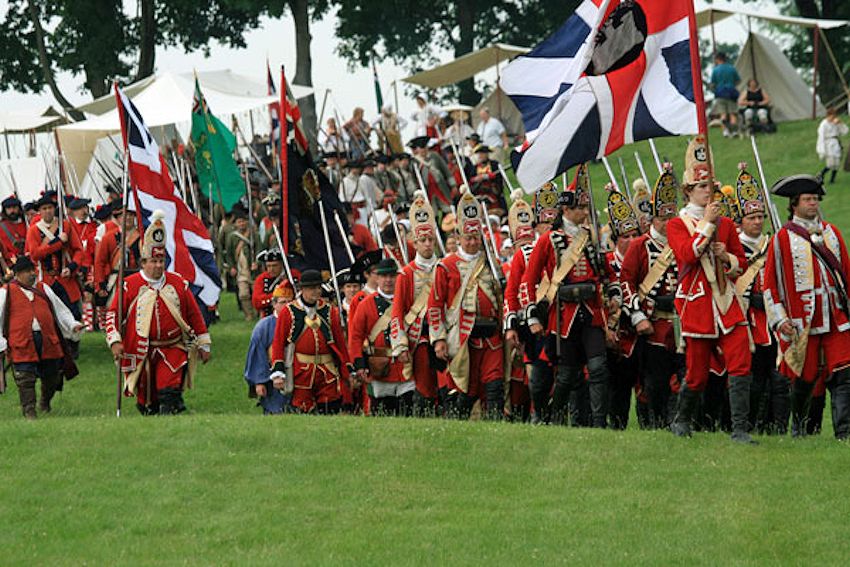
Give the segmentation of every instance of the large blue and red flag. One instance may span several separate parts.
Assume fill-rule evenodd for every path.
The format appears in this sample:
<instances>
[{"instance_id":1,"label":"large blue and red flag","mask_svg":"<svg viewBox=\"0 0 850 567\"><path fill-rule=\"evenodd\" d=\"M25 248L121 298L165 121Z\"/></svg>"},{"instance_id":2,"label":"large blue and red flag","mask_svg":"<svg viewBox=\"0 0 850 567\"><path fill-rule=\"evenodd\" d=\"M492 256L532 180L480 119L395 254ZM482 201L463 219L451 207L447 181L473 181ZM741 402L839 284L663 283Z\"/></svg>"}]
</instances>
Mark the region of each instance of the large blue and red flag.
<instances>
[{"instance_id":1,"label":"large blue and red flag","mask_svg":"<svg viewBox=\"0 0 850 567\"><path fill-rule=\"evenodd\" d=\"M273 150L276 154L279 150L280 130L280 122L279 118L280 112L280 105L277 101L269 105L269 111L271 122L271 132L270 137ZM272 73L268 60L267 61L267 94L270 96L275 96L277 92Z\"/></svg>"},{"instance_id":2,"label":"large blue and red flag","mask_svg":"<svg viewBox=\"0 0 850 567\"><path fill-rule=\"evenodd\" d=\"M536 188L577 164L600 158L631 142L657 137L693 134L699 130L698 108L703 106L700 70L692 71L693 49L696 45L692 0L585 0L561 28L527 54L517 58L502 71L500 85L521 111L527 135L525 142L511 156L519 181L526 187Z\"/></svg>"},{"instance_id":3,"label":"large blue and red flag","mask_svg":"<svg viewBox=\"0 0 850 567\"><path fill-rule=\"evenodd\" d=\"M140 227L148 227L152 212L159 209L165 213L164 219L169 237L167 244L168 270L176 272L188 281L195 295L207 306L217 305L221 290L221 281L214 255L214 249L207 230L203 223L188 207L174 185L163 157L154 138L146 126L140 113L123 91L115 84L115 90L124 144L128 157L128 173L133 199L130 203L131 210L136 210Z\"/></svg>"}]
</instances>

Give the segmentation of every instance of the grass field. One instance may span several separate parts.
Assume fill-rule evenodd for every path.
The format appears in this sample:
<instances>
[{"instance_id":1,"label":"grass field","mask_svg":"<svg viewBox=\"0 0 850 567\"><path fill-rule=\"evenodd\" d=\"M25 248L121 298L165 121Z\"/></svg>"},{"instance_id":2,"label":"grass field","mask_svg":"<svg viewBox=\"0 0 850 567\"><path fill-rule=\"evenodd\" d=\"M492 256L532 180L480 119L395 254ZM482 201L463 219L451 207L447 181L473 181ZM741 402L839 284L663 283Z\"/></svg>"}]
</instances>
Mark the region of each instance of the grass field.
<instances>
[{"instance_id":1,"label":"grass field","mask_svg":"<svg viewBox=\"0 0 850 567\"><path fill-rule=\"evenodd\" d=\"M115 373L101 334L84 337L79 376L56 398L54 413L33 423L21 419L13 384L0 403L0 565L157 564L547 564L572 562L614 564L846 564L848 551L842 520L850 515L850 496L844 475L850 467L850 447L833 441L829 424L821 437L792 442L790 438L761 438L759 447L736 446L723 434L698 434L691 440L675 439L667 432L619 432L430 420L298 417L264 418L248 399L241 373L251 326L237 319L232 295L222 305L227 322L213 327L213 362L201 369L196 388L186 396L190 414L172 418L141 418L127 401L122 419L114 416ZM783 125L780 134L761 141L768 176L817 171L813 123ZM731 179L737 160L749 158L749 142L714 140L721 180ZM850 227L844 174L825 201L826 215L844 229ZM684 141L661 140L659 149L680 164Z\"/></svg>"}]
</instances>

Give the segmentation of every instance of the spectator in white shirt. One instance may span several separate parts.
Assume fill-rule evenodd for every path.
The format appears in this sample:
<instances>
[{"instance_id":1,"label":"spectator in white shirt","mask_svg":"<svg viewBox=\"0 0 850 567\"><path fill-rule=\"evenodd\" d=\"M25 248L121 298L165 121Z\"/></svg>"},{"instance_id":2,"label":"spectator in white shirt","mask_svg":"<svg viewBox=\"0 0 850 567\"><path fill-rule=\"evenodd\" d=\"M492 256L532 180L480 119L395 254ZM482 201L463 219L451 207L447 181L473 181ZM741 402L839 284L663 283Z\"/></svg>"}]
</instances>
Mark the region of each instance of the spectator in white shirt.
<instances>
[{"instance_id":1,"label":"spectator in white shirt","mask_svg":"<svg viewBox=\"0 0 850 567\"><path fill-rule=\"evenodd\" d=\"M489 109L485 107L481 109L479 113L480 121L476 130L483 144L490 147L494 155L495 161L502 161L502 149L507 146L507 134L503 124L498 119L491 116Z\"/></svg>"}]
</instances>

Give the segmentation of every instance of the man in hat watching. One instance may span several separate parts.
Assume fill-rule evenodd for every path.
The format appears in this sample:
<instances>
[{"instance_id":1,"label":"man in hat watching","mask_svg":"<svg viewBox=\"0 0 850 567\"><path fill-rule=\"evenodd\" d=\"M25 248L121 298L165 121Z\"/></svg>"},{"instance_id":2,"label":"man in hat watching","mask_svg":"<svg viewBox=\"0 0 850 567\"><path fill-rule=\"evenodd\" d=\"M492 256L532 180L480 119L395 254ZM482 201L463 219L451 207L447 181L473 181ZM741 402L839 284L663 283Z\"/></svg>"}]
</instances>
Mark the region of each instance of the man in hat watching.
<instances>
[{"instance_id":1,"label":"man in hat watching","mask_svg":"<svg viewBox=\"0 0 850 567\"><path fill-rule=\"evenodd\" d=\"M395 415L408 416L412 415L415 384L412 378L404 375L402 362L393 356L390 338L390 325L398 268L396 261L390 258L383 258L376 267L378 290L364 299L358 307L354 316L349 323L349 354L357 373L358 381L367 384L371 403L369 412L373 415Z\"/></svg>"},{"instance_id":2,"label":"man in hat watching","mask_svg":"<svg viewBox=\"0 0 850 567\"><path fill-rule=\"evenodd\" d=\"M56 202L50 197L46 195L38 201L38 211L41 217L39 221L30 225L27 235L26 250L35 264L41 281L50 286L56 294L68 307L77 320L81 319L82 312L80 303L82 290L79 283L78 274L83 261L82 245L75 231L71 229L69 220L65 219L61 226L56 215Z\"/></svg>"},{"instance_id":3,"label":"man in hat watching","mask_svg":"<svg viewBox=\"0 0 850 567\"><path fill-rule=\"evenodd\" d=\"M573 185L561 194L562 214L560 225L539 238L529 259L523 280L525 291L520 298L531 333L547 338L546 356L556 365L555 384L551 406L553 424L564 424L570 395L580 390L584 380L583 368L587 367L592 427L607 428L609 405L609 372L606 359L605 316L602 299L604 274L604 267L591 260L595 253L590 246L590 234L585 225L589 212L589 194L587 167L579 166ZM545 298L539 302L531 294L545 275L550 283L543 289L537 289L536 297Z\"/></svg>"},{"instance_id":4,"label":"man in hat watching","mask_svg":"<svg viewBox=\"0 0 850 567\"><path fill-rule=\"evenodd\" d=\"M408 143L413 155L412 167L418 168L428 196L433 208L438 208L445 213L451 210L451 196L456 184L445 160L439 153L428 149L429 137L421 136L412 139Z\"/></svg>"},{"instance_id":5,"label":"man in hat watching","mask_svg":"<svg viewBox=\"0 0 850 567\"><path fill-rule=\"evenodd\" d=\"M28 419L36 419L36 380L41 379L41 398L37 407L43 413L51 412L51 401L55 393L62 390L62 362L65 354L63 339L79 341L83 325L76 320L66 306L46 284L36 281L35 266L28 257L22 255L17 258L13 268L14 278L4 287L0 289L0 353L8 353L13 368L23 414Z\"/></svg>"},{"instance_id":6,"label":"man in hat watching","mask_svg":"<svg viewBox=\"0 0 850 567\"><path fill-rule=\"evenodd\" d=\"M468 163L466 174L472 192L475 196L487 200L488 212L500 216L506 214L506 206L503 191L503 181L499 169L499 162L490 159L492 149L484 144L480 144L474 149L475 163Z\"/></svg>"},{"instance_id":7,"label":"man in hat watching","mask_svg":"<svg viewBox=\"0 0 850 567\"><path fill-rule=\"evenodd\" d=\"M14 263L18 256L23 254L24 250L27 232L27 226L22 216L21 201L13 194L3 200L0 204L1 209L0 214L0 250L8 268Z\"/></svg>"},{"instance_id":8,"label":"man in hat watching","mask_svg":"<svg viewBox=\"0 0 850 567\"><path fill-rule=\"evenodd\" d=\"M184 388L191 387L197 358L205 363L209 360L211 341L199 307L187 281L178 274L165 270L167 238L163 211L153 211L150 224L144 234L141 252L141 271L124 278L121 310L124 320L119 319L119 294L115 293L106 320L106 340L124 375L124 395L136 395L138 410L144 415L168 415L181 413L186 410L182 394Z\"/></svg>"},{"instance_id":9,"label":"man in hat watching","mask_svg":"<svg viewBox=\"0 0 850 567\"><path fill-rule=\"evenodd\" d=\"M289 402L289 396L274 387L271 377L271 366L269 355L272 346L278 315L285 305L294 299L295 293L291 283L285 279L272 290L270 303L272 311L270 315L262 318L254 327L249 344L244 371L244 377L249 387L249 398L258 398L265 415L282 414Z\"/></svg>"},{"instance_id":10,"label":"man in hat watching","mask_svg":"<svg viewBox=\"0 0 850 567\"><path fill-rule=\"evenodd\" d=\"M234 209L235 229L228 235L226 244L225 259L229 275L236 283L238 302L246 320L252 320L257 316L251 300L251 294L257 268L256 253L261 250L259 238L255 229L250 223L247 212L241 209Z\"/></svg>"},{"instance_id":11,"label":"man in hat watching","mask_svg":"<svg viewBox=\"0 0 850 567\"><path fill-rule=\"evenodd\" d=\"M273 294L281 282L288 281L287 276L284 271L283 257L281 251L275 247L264 251L258 255L258 260L264 263L265 269L255 280L253 285L252 302L254 309L263 317L271 315L274 307Z\"/></svg>"},{"instance_id":12,"label":"man in hat watching","mask_svg":"<svg viewBox=\"0 0 850 567\"><path fill-rule=\"evenodd\" d=\"M642 344L640 375L639 407L645 407L638 413L642 428L666 428L670 423L675 405L671 387L671 378L684 368L684 360L677 352L674 324L676 316L674 298L678 283L678 273L675 258L667 239L667 223L678 214L678 184L670 164L666 164L665 172L659 177L651 197L652 220L648 232L636 238L629 247L623 259L620 275L623 308Z\"/></svg>"},{"instance_id":13,"label":"man in hat watching","mask_svg":"<svg viewBox=\"0 0 850 567\"><path fill-rule=\"evenodd\" d=\"M430 344L426 315L428 300L433 283L434 269L438 261L435 251L437 230L433 211L423 191L417 191L410 209L411 229L416 255L401 271L396 280L390 329L393 354L403 365L403 373L406 379L412 378L415 382L414 411L417 416L432 416L437 409L438 396L444 402L446 391L445 384L439 384L437 370L432 362L433 350Z\"/></svg>"},{"instance_id":14,"label":"man in hat watching","mask_svg":"<svg viewBox=\"0 0 850 567\"><path fill-rule=\"evenodd\" d=\"M292 394L291 405L297 411L304 413L335 414L341 410L343 386L341 382L349 380L350 364L338 308L322 300L322 285L324 281L320 272L313 270L304 270L299 283L300 293L279 312L271 351L272 369L271 378L275 387L287 395Z\"/></svg>"},{"instance_id":15,"label":"man in hat watching","mask_svg":"<svg viewBox=\"0 0 850 567\"><path fill-rule=\"evenodd\" d=\"M428 305L429 336L437 358L448 363L448 412L455 412L459 418L468 418L476 400L480 399L484 402L486 418L495 420L502 419L504 402L504 359L500 302L502 293L497 274L492 273L482 239L484 219L480 204L466 188L458 204L461 236L459 250L440 261L435 269L434 281Z\"/></svg>"},{"instance_id":16,"label":"man in hat watching","mask_svg":"<svg viewBox=\"0 0 850 567\"><path fill-rule=\"evenodd\" d=\"M709 368L711 357L721 350L730 382L728 388L733 442L755 444L748 432L751 359L750 342L746 317L735 290L734 281L746 268L746 258L733 221L721 215L721 202L712 200L711 165L707 160L708 150L704 136L696 136L688 146L682 190L688 202L677 217L667 223L668 241L675 256L680 278L675 303L686 344L686 367L685 383L680 391L678 411L672 426L674 435L690 437L691 423L709 379Z\"/></svg>"},{"instance_id":17,"label":"man in hat watching","mask_svg":"<svg viewBox=\"0 0 850 567\"><path fill-rule=\"evenodd\" d=\"M806 434L806 420L815 381L823 375L831 395L832 415L835 438L845 441L850 435L850 316L848 312L848 273L850 266L846 244L840 231L833 225L820 218L819 203L824 194L822 179L808 175L795 175L779 180L772 189L772 193L789 199L790 220L776 234L768 249L764 278L764 300L770 326L778 336L781 359L779 371L792 381L791 406L792 435L798 437Z\"/></svg>"}]
</instances>

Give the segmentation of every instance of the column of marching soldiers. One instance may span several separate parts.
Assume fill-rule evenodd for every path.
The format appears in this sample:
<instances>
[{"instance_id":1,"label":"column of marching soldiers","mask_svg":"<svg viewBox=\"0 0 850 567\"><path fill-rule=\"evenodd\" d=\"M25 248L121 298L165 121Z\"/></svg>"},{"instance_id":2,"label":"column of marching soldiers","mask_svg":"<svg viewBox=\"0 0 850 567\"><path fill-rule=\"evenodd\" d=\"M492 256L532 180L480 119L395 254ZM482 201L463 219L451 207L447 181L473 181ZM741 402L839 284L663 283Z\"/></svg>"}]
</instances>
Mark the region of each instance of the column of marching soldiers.
<instances>
[{"instance_id":1,"label":"column of marching soldiers","mask_svg":"<svg viewBox=\"0 0 850 567\"><path fill-rule=\"evenodd\" d=\"M424 136L411 141L412 152L349 159L347 154L326 151L320 164L347 209L349 268L334 273L298 268L298 242L286 257L279 248L280 189L251 181L256 198L226 212L209 208L220 268L246 319L261 315L250 339L244 376L264 413L340 413L484 419L621 429L628 426L633 401L640 428L669 429L681 437L698 431L728 430L736 442L753 443L751 432L802 435L820 432L828 391L835 437L845 439L850 433L850 326L847 301L847 251L839 230L821 217L822 181L815 176L797 175L779 180L770 191L789 199L788 222L765 235L767 192L742 164L735 188L714 182L705 141L699 136L688 145L681 184L668 163L651 189L637 180L632 198L608 186L606 227L597 227L587 167L579 166L570 184L551 182L533 191L530 204L515 190L508 208L503 191L504 172L472 134L468 151L445 147ZM208 327L216 307L200 305L184 278L164 270L169 235L157 215L146 231L138 231L134 214L125 214L117 192L89 218L87 200L48 193L23 207L14 196L3 201L0 241L8 284L0 290L1 351L8 355L26 418L50 411L52 398L75 373L76 346L84 329L101 328L124 376L124 394L133 396L143 415L184 412L183 390L190 386L196 361L210 359ZM116 286L124 249L125 286ZM462 153L479 156L474 165Z\"/></svg>"}]
</instances>

